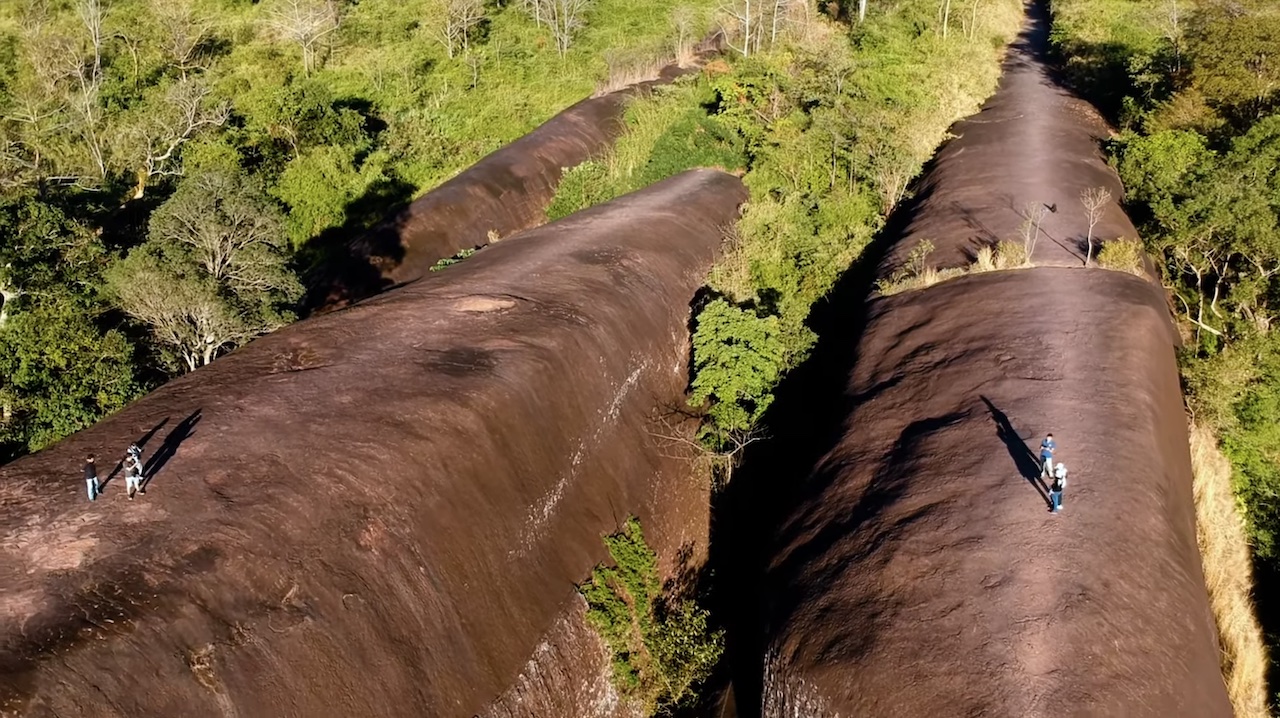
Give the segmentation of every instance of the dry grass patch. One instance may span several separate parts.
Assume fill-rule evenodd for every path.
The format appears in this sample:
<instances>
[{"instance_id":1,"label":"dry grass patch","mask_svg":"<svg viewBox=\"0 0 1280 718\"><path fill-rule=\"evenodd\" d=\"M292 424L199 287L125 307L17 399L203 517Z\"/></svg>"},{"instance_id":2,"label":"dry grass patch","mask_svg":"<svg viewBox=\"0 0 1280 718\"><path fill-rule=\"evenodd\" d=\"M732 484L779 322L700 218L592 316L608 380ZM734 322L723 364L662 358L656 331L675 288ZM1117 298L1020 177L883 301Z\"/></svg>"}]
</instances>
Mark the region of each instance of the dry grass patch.
<instances>
[{"instance_id":1,"label":"dry grass patch","mask_svg":"<svg viewBox=\"0 0 1280 718\"><path fill-rule=\"evenodd\" d=\"M607 78L597 84L594 95L598 97L643 82L657 79L664 67L678 62L677 58L667 53L651 52L606 52L604 58L608 68Z\"/></svg>"},{"instance_id":2,"label":"dry grass patch","mask_svg":"<svg viewBox=\"0 0 1280 718\"><path fill-rule=\"evenodd\" d=\"M1208 428L1191 426L1190 444L1194 477L1194 496L1198 540L1206 583L1219 637L1221 668L1237 718L1269 718L1266 674L1268 663L1267 651L1252 599L1253 586L1251 557L1244 526L1231 486L1232 469L1229 460L1219 451L1217 437Z\"/></svg>"},{"instance_id":3,"label":"dry grass patch","mask_svg":"<svg viewBox=\"0 0 1280 718\"><path fill-rule=\"evenodd\" d=\"M1143 265L1144 251L1141 241L1121 238L1104 242L1097 256L1097 263L1101 268L1130 273L1144 278L1147 276Z\"/></svg>"},{"instance_id":4,"label":"dry grass patch","mask_svg":"<svg viewBox=\"0 0 1280 718\"><path fill-rule=\"evenodd\" d=\"M1025 246L1017 242L1003 241L995 245L985 245L977 250L974 263L970 267L968 271L972 273L1022 268L1029 266L1028 256Z\"/></svg>"},{"instance_id":5,"label":"dry grass patch","mask_svg":"<svg viewBox=\"0 0 1280 718\"><path fill-rule=\"evenodd\" d=\"M906 262L888 278L877 282L877 288L881 295L887 296L903 292L924 289L946 280L969 274L1029 267L1028 254L1025 247L1017 242L1003 241L995 245L983 246L977 250L973 263L966 267L938 268L927 264L928 257L934 249L933 242L926 239L919 242L909 254Z\"/></svg>"}]
</instances>

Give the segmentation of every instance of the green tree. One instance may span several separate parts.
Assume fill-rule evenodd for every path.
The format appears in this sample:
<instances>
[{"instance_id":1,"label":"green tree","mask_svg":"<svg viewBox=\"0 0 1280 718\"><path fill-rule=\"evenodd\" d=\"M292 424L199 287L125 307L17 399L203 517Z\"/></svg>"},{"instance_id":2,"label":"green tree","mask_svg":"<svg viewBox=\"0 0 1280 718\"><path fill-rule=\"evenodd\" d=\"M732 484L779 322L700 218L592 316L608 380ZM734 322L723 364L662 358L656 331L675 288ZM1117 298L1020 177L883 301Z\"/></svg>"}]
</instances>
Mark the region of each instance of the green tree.
<instances>
[{"instance_id":1,"label":"green tree","mask_svg":"<svg viewBox=\"0 0 1280 718\"><path fill-rule=\"evenodd\" d=\"M40 449L120 408L141 390L135 378L134 348L119 331L100 329L94 318L105 308L97 289L107 256L96 236L83 230L61 210L32 193L10 195L0 201L0 372L0 451L7 457L19 451Z\"/></svg>"},{"instance_id":2,"label":"green tree","mask_svg":"<svg viewBox=\"0 0 1280 718\"><path fill-rule=\"evenodd\" d=\"M115 330L101 331L74 300L61 297L15 313L0 331L0 444L7 459L19 450L37 451L70 434L87 427L123 406L138 395L142 388L135 377L133 347L123 334Z\"/></svg>"},{"instance_id":3,"label":"green tree","mask_svg":"<svg viewBox=\"0 0 1280 718\"><path fill-rule=\"evenodd\" d=\"M719 448L730 442L728 434L749 432L772 402L772 390L781 376L786 348L781 339L778 318L762 317L749 310L734 306L722 299L714 299L698 314L697 327L693 337L693 353L694 377L689 404L697 406L709 403L708 413L713 423L708 429L717 434L709 440Z\"/></svg>"},{"instance_id":4,"label":"green tree","mask_svg":"<svg viewBox=\"0 0 1280 718\"><path fill-rule=\"evenodd\" d=\"M1206 99L1209 104L1238 121L1247 123L1260 117L1275 106L1280 87L1280 14L1272 3L1231 0L1216 0L1204 4L1194 16L1188 35L1188 51L1192 64L1192 84Z\"/></svg>"},{"instance_id":5,"label":"green tree","mask_svg":"<svg viewBox=\"0 0 1280 718\"><path fill-rule=\"evenodd\" d=\"M632 516L620 532L604 538L613 566L598 566L580 590L588 605L587 620L599 633L613 652L612 675L619 692L644 715L667 715L696 698L695 688L708 676L723 652L723 631L712 631L708 624L708 613L692 600L662 595L658 575L656 554L645 541L639 521Z\"/></svg>"},{"instance_id":6,"label":"green tree","mask_svg":"<svg viewBox=\"0 0 1280 718\"><path fill-rule=\"evenodd\" d=\"M188 371L209 363L220 353L288 323L293 317L290 307L302 294L302 286L288 266L288 247L280 214L254 183L238 175L213 172L188 178L151 219L148 240L113 268L108 278L113 292L124 312L148 326L157 342L176 354Z\"/></svg>"}]
</instances>

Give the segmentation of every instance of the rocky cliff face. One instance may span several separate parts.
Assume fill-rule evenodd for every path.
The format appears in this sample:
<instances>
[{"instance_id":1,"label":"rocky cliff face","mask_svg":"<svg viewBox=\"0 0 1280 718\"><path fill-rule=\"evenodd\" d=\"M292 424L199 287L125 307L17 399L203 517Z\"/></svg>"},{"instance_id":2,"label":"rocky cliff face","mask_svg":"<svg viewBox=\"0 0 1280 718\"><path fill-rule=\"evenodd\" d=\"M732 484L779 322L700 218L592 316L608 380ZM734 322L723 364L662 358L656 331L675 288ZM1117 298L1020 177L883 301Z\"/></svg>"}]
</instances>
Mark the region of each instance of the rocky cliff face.
<instances>
[{"instance_id":1,"label":"rocky cliff face","mask_svg":"<svg viewBox=\"0 0 1280 718\"><path fill-rule=\"evenodd\" d=\"M609 701L599 679L598 646L577 666L586 645L574 588L606 554L600 538L636 512L670 556L681 542L705 540L706 495L686 463L653 439L655 414L682 400L687 377L688 307L746 193L736 177L696 170L552 225L513 237L452 268L346 309L292 325L164 387L89 430L0 469L0 709L5 715L412 716L536 715L542 705L593 707ZM87 503L78 471L88 451L109 458L141 439L152 474L145 496L129 502L116 475L98 502ZM574 695L554 697L567 684Z\"/></svg>"},{"instance_id":2,"label":"rocky cliff face","mask_svg":"<svg viewBox=\"0 0 1280 718\"><path fill-rule=\"evenodd\" d=\"M1230 716L1194 531L1190 462L1169 318L1160 287L1130 275L1104 270L1046 268L970 276L874 302L843 397L853 406L834 446L805 480L803 499L784 524L768 575L769 629L764 706L765 718L941 715ZM1050 514L1035 452L1047 432L1053 432L1070 474L1062 513Z\"/></svg>"},{"instance_id":3,"label":"rocky cliff face","mask_svg":"<svg viewBox=\"0 0 1280 718\"><path fill-rule=\"evenodd\" d=\"M839 419L813 432L835 434L817 465L777 480L800 487L796 504L785 516L767 568L762 698L764 718L991 716L1230 716L1194 530L1189 449L1174 350L1177 339L1160 285L1129 274L1083 267L1090 222L1078 199L1081 190L1103 186L1119 197L1119 181L1101 158L1096 141L1108 130L1092 109L1056 85L1043 57L1048 20L1037 3L1022 38L1010 51L1000 89L979 114L956 125L952 140L933 162L877 270L886 278L923 239L936 247L925 263L940 267L968 266L978 248L1006 239L1021 243L1021 227L1031 215L1039 220L1039 241L1030 256L1036 268L968 275L921 290L870 300L843 336L825 336L821 366L843 368L844 390L825 404ZM1051 431L1070 471L1063 512L1051 515L1037 457L1040 440ZM1113 200L1092 232L1105 239L1133 235L1133 226Z\"/></svg>"}]
</instances>

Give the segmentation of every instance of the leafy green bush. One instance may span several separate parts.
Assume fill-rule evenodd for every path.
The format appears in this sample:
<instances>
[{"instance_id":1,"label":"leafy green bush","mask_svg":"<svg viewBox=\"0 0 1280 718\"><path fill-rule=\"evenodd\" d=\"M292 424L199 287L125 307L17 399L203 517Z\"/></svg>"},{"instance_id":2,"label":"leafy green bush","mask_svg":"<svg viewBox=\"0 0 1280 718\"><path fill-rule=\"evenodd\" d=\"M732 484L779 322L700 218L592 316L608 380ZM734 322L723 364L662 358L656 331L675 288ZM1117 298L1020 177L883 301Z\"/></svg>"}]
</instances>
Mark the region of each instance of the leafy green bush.
<instances>
[{"instance_id":1,"label":"leafy green bush","mask_svg":"<svg viewBox=\"0 0 1280 718\"><path fill-rule=\"evenodd\" d=\"M639 521L632 516L620 532L604 539L614 566L598 566L580 590L588 605L587 620L599 633L613 653L612 676L618 692L644 715L666 714L696 698L695 687L709 675L723 651L723 631L711 631L708 625L708 613L691 600L679 600L670 606L661 594L655 553L645 542Z\"/></svg>"},{"instance_id":2,"label":"leafy green bush","mask_svg":"<svg viewBox=\"0 0 1280 718\"><path fill-rule=\"evenodd\" d=\"M748 433L773 401L772 391L780 377L785 353L777 317L760 316L750 309L734 306L720 297L708 303L698 315L693 340L694 377L689 402L695 406L709 405L708 414L711 420L704 438L717 451L729 444L732 436Z\"/></svg>"},{"instance_id":3,"label":"leafy green bush","mask_svg":"<svg viewBox=\"0 0 1280 718\"><path fill-rule=\"evenodd\" d=\"M116 330L101 331L81 308L65 300L44 301L9 318L0 334L0 461L11 458L10 454L40 450L68 435L92 425L95 421L120 409L140 394L142 386L134 377L134 348L122 333Z\"/></svg>"},{"instance_id":4,"label":"leafy green bush","mask_svg":"<svg viewBox=\"0 0 1280 718\"><path fill-rule=\"evenodd\" d=\"M591 206L605 202L618 196L617 188L613 186L614 180L611 176L607 165L598 160L589 160L574 167L565 170L552 201L546 211L548 221L554 221Z\"/></svg>"}]
</instances>

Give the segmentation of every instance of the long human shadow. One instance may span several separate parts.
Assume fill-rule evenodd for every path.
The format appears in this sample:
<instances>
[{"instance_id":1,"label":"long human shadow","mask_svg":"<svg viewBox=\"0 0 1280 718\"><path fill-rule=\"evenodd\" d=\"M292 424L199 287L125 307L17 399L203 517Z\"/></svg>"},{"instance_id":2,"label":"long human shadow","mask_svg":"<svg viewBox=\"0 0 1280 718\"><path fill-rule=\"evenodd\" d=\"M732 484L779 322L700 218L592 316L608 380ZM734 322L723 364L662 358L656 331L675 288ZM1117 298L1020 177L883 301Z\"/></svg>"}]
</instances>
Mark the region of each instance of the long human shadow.
<instances>
[{"instance_id":1,"label":"long human shadow","mask_svg":"<svg viewBox=\"0 0 1280 718\"><path fill-rule=\"evenodd\" d=\"M132 443L145 450L146 445L155 434L168 423L170 417L166 417ZM99 486L104 487L123 469L123 458L115 466L111 472L107 477Z\"/></svg>"},{"instance_id":2,"label":"long human shadow","mask_svg":"<svg viewBox=\"0 0 1280 718\"><path fill-rule=\"evenodd\" d=\"M180 445L187 439L195 433L194 428L201 418L201 410L197 409L175 427L167 436L159 449L147 462L143 470L143 479L141 487L145 489L159 472L176 453Z\"/></svg>"},{"instance_id":3,"label":"long human shadow","mask_svg":"<svg viewBox=\"0 0 1280 718\"><path fill-rule=\"evenodd\" d=\"M1025 438L1020 436L1006 414L999 410L986 396L980 396L997 426L997 434L1005 445L1020 475L1037 490L1048 507L1052 507L1048 493L1048 487L1043 481L1041 467L1034 452L1025 442Z\"/></svg>"}]
</instances>

